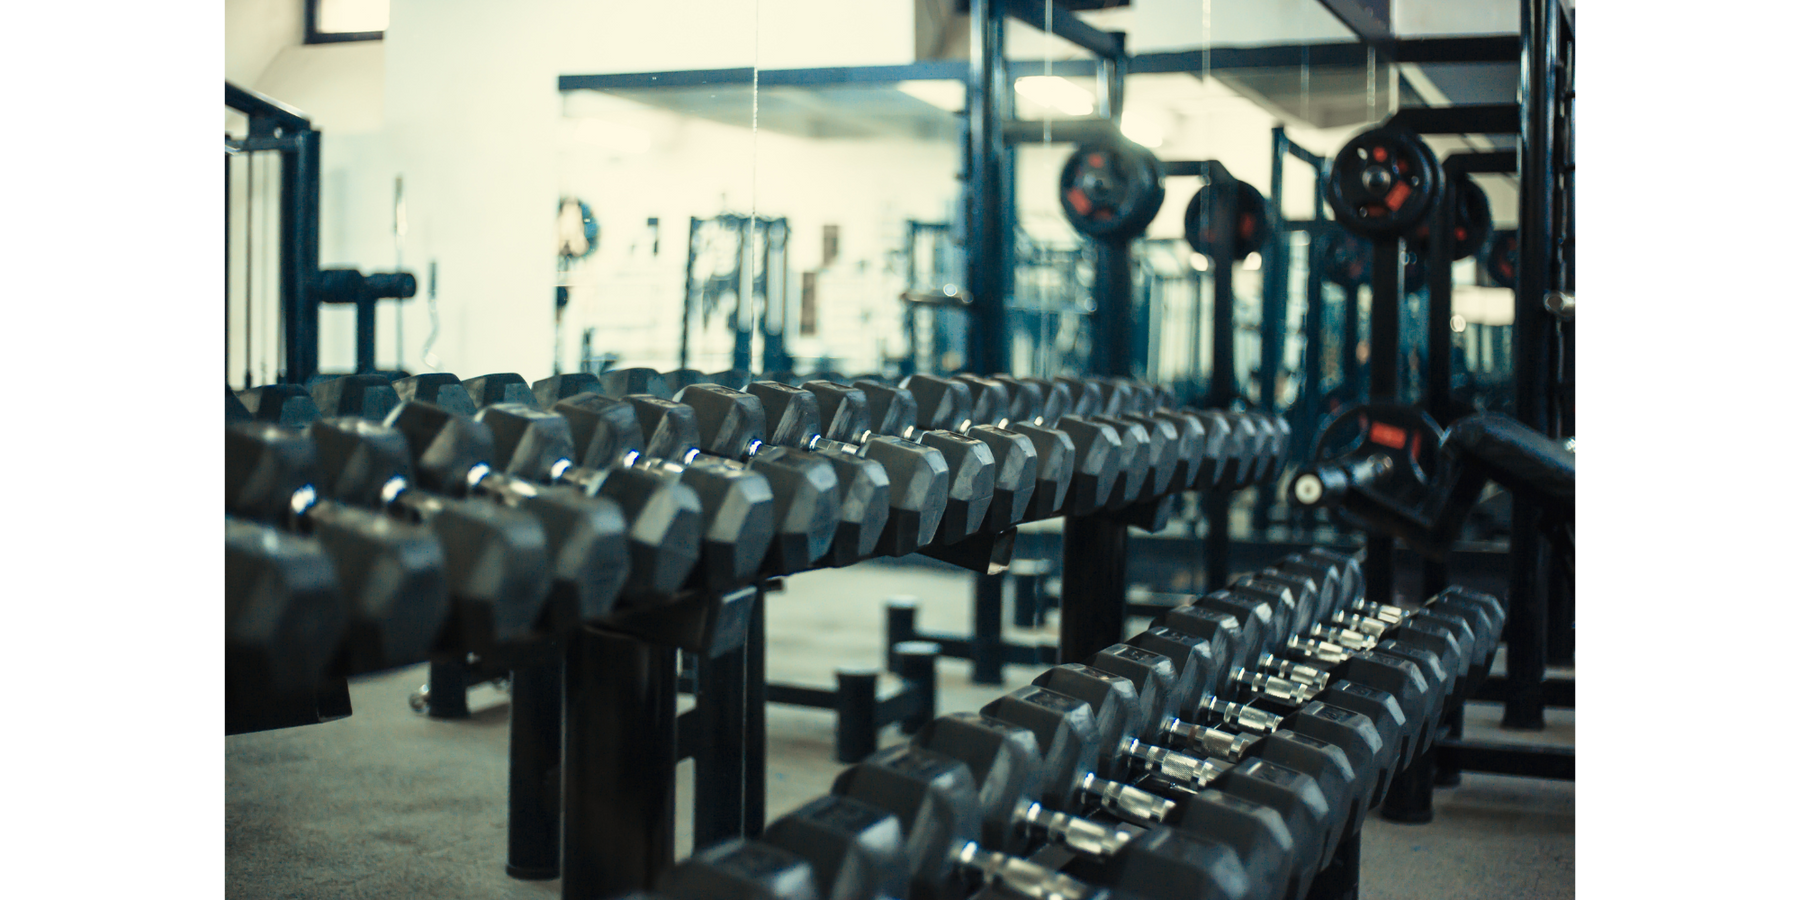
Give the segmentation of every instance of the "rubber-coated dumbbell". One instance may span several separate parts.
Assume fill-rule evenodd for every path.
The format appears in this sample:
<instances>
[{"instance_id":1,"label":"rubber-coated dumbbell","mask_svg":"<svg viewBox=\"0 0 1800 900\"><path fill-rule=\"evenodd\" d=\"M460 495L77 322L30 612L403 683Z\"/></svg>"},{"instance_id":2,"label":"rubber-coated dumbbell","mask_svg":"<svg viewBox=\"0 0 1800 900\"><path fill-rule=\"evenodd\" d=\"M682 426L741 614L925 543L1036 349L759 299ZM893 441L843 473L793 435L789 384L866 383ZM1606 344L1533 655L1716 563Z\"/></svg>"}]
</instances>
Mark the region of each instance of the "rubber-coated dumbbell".
<instances>
[{"instance_id":1,"label":"rubber-coated dumbbell","mask_svg":"<svg viewBox=\"0 0 1800 900\"><path fill-rule=\"evenodd\" d=\"M758 840L731 839L698 851L656 879L656 895L674 900L818 900L812 867L802 856Z\"/></svg>"},{"instance_id":2,"label":"rubber-coated dumbbell","mask_svg":"<svg viewBox=\"0 0 1800 900\"><path fill-rule=\"evenodd\" d=\"M1152 443L1152 436L1143 425L1106 416L1103 412L1103 402L1097 384L1080 379L1058 378L1055 382L1066 387L1071 397L1070 414L1064 416L1064 421L1074 418L1110 426L1120 437L1120 475L1103 507L1109 511L1118 512L1144 498L1147 484L1153 484L1160 471L1155 467L1164 461L1166 442Z\"/></svg>"},{"instance_id":3,"label":"rubber-coated dumbbell","mask_svg":"<svg viewBox=\"0 0 1800 900\"><path fill-rule=\"evenodd\" d=\"M692 462L704 456L742 464L766 478L774 498L774 533L762 562L761 575L782 575L803 570L825 556L836 535L840 517L837 477L831 463L811 453L764 444L765 422L762 406L753 395L706 383L683 389L681 401L664 401L645 395L635 395L630 402L591 392L577 394L558 402L554 411L571 419L578 450L586 460L621 459L634 448L601 440L631 433L627 423L635 417L647 449L653 457Z\"/></svg>"},{"instance_id":4,"label":"rubber-coated dumbbell","mask_svg":"<svg viewBox=\"0 0 1800 900\"><path fill-rule=\"evenodd\" d=\"M1322 785L1313 775L1267 761L1272 768L1254 766L1241 773L1229 763L1184 753L1178 760L1156 742L1163 736L1158 695L1141 702L1132 680L1085 664L1066 663L1042 673L1034 684L1087 703L1094 714L1101 748L1118 746L1118 760L1145 759L1156 754L1157 773L1166 776L1181 774L1196 787L1212 786L1277 809L1295 839L1297 853L1311 856L1311 866L1302 866L1300 892L1335 846L1340 819L1349 799L1348 785L1354 776L1345 760L1339 759L1344 771L1318 766L1320 773L1337 781ZM1115 769L1115 777L1132 773Z\"/></svg>"},{"instance_id":5,"label":"rubber-coated dumbbell","mask_svg":"<svg viewBox=\"0 0 1800 900\"><path fill-rule=\"evenodd\" d=\"M335 579L347 616L341 671L344 675L368 673L424 661L448 613L450 601L445 576L445 555L431 529L319 497L320 474L314 444L302 433L262 422L242 422L226 427L226 512L312 537L332 559Z\"/></svg>"},{"instance_id":6,"label":"rubber-coated dumbbell","mask_svg":"<svg viewBox=\"0 0 1800 900\"><path fill-rule=\"evenodd\" d=\"M337 656L347 617L332 558L319 540L227 515L225 533L225 612L226 688L228 708L240 708L312 690L326 677Z\"/></svg>"},{"instance_id":7,"label":"rubber-coated dumbbell","mask_svg":"<svg viewBox=\"0 0 1800 900\"><path fill-rule=\"evenodd\" d=\"M821 440L878 462L886 468L889 479L889 512L887 522L876 544L876 553L888 556L905 556L933 542L948 504L950 486L949 465L942 453L934 448L884 434L875 434L871 429L868 398L864 390L832 382L808 381L800 386L816 398L822 431Z\"/></svg>"},{"instance_id":8,"label":"rubber-coated dumbbell","mask_svg":"<svg viewBox=\"0 0 1800 900\"><path fill-rule=\"evenodd\" d=\"M314 421L307 431L316 449L321 478L317 488L323 496L357 507L381 510L403 521L421 522L431 529L442 548L452 611L434 649L449 652L476 652L489 656L495 649L533 642L548 601L551 585L550 560L543 525L532 515L504 505L446 497L414 488L410 446L402 433L381 423L346 417Z\"/></svg>"},{"instance_id":9,"label":"rubber-coated dumbbell","mask_svg":"<svg viewBox=\"0 0 1800 900\"><path fill-rule=\"evenodd\" d=\"M591 395L577 395L550 412L522 404L498 404L482 408L477 417L492 428L496 438L495 464L512 475L540 482L571 485L590 495L614 496L632 508L634 568L642 566L659 570L687 549L677 548L667 527L669 514L678 511L682 494L676 486L692 491L699 510L697 558L688 582L703 589L722 590L749 583L762 563L774 534L774 495L766 478L742 466L704 457L681 464L648 453L637 415L627 404Z\"/></svg>"},{"instance_id":10,"label":"rubber-coated dumbbell","mask_svg":"<svg viewBox=\"0 0 1800 900\"><path fill-rule=\"evenodd\" d=\"M1009 797L982 797L969 766L960 760L917 747L900 745L878 753L838 775L832 793L855 798L895 813L909 836L910 895L916 899L964 896L959 860L970 843L988 854L1017 859L983 843L983 805L1004 805ZM1111 877L1128 880L1114 885L1128 894L1161 897L1243 898L1248 884L1231 848L1167 829L1151 832L1149 840L1088 822L1086 830L1072 824L1080 819L1053 813L1063 830L1082 835L1069 847L1108 859ZM1016 815L1048 826L1051 819L1033 815L1043 807L1030 803ZM1015 816L1015 809L1004 809L995 815Z\"/></svg>"},{"instance_id":11,"label":"rubber-coated dumbbell","mask_svg":"<svg viewBox=\"0 0 1800 900\"><path fill-rule=\"evenodd\" d=\"M1100 511L1110 497L1120 474L1122 445L1117 431L1110 426L1077 418L1064 420L1070 404L1069 389L1064 385L1031 379L1018 379L996 376L993 380L1007 389L1009 412L1015 420L1067 436L1074 448L1069 485L1060 505L1047 509L1043 515L1035 515L1047 500L1034 494L1034 518L1047 518L1053 515L1081 516Z\"/></svg>"},{"instance_id":12,"label":"rubber-coated dumbbell","mask_svg":"<svg viewBox=\"0 0 1800 900\"><path fill-rule=\"evenodd\" d=\"M1099 740L1091 708L1081 700L1037 687L1029 687L999 698L982 709L982 717L1031 731L1036 736L1043 760L1044 786L1040 801L1053 808L1077 813L1091 808L1144 827L1165 824L1199 831L1234 847L1251 878L1279 881L1287 880L1292 864L1293 838L1277 813L1270 808L1211 790L1201 790L1197 800L1191 794L1175 799L1097 775ZM1159 776L1147 763L1140 784ZM1184 784L1192 782L1184 773L1175 775Z\"/></svg>"},{"instance_id":13,"label":"rubber-coated dumbbell","mask_svg":"<svg viewBox=\"0 0 1800 900\"><path fill-rule=\"evenodd\" d=\"M1174 481L1175 475L1186 468L1184 453L1188 451L1189 445L1175 421L1152 415L1151 402L1148 393L1121 379L1088 379L1099 395L1101 414L1114 420L1138 424L1144 429L1148 440L1147 457L1150 469L1138 501L1155 500L1171 491L1185 489Z\"/></svg>"},{"instance_id":14,"label":"rubber-coated dumbbell","mask_svg":"<svg viewBox=\"0 0 1800 900\"><path fill-rule=\"evenodd\" d=\"M628 581L633 560L628 557L627 521L621 504L562 486L535 485L496 468L493 431L476 418L424 401L404 401L390 412L385 423L402 434L412 455L413 474L424 489L455 498L484 499L528 513L542 524L559 602L551 606L570 621L598 622L609 615ZM690 546L698 521L698 503L690 496L683 496L678 525ZM668 575L668 581L648 586L659 593L672 593L694 564L694 555L688 552Z\"/></svg>"},{"instance_id":15,"label":"rubber-coated dumbbell","mask_svg":"<svg viewBox=\"0 0 1800 900\"><path fill-rule=\"evenodd\" d=\"M871 431L932 447L943 454L948 468L949 488L945 512L940 522L936 543L946 545L957 543L981 531L994 495L996 466L992 451L981 442L955 432L924 428L919 421L919 404L910 390L859 379L852 386L863 391L868 399Z\"/></svg>"},{"instance_id":16,"label":"rubber-coated dumbbell","mask_svg":"<svg viewBox=\"0 0 1800 900\"><path fill-rule=\"evenodd\" d=\"M993 424L994 412L991 398L984 392L982 416L976 419L974 394L968 381L916 373L902 381L899 388L911 391L919 407L918 425L928 431L940 430L958 434L980 442L988 448L995 461L993 494L981 528L988 533L998 533L1023 521L1036 488L1038 477L1038 455L1034 443L1026 436Z\"/></svg>"},{"instance_id":17,"label":"rubber-coated dumbbell","mask_svg":"<svg viewBox=\"0 0 1800 900\"><path fill-rule=\"evenodd\" d=\"M1234 886L1242 881L1244 895L1266 896L1285 883L1285 872L1269 872L1262 857L1253 861L1261 866L1253 873L1231 842L1208 837L1199 829L1184 830L1178 838L1163 837L1166 826L1152 825L1149 832L1137 833L1047 808L1040 802L1046 767L1033 731L975 713L961 713L933 720L913 739L916 747L964 762L974 777L981 809L982 845L1010 854L1023 856L1045 838L1086 857L1074 874L1147 896L1165 896L1170 891L1198 891L1202 895L1235 895ZM1206 845L1223 845L1223 853Z\"/></svg>"},{"instance_id":18,"label":"rubber-coated dumbbell","mask_svg":"<svg viewBox=\"0 0 1800 900\"><path fill-rule=\"evenodd\" d=\"M1036 454L1034 484L1021 518L1025 522L1053 517L1063 506L1075 471L1076 449L1073 438L1067 433L1035 423L1042 398L1036 388L1012 397L1007 385L995 379L963 374L954 377L970 386L973 402L971 420L978 425L990 425L1020 436L1031 442Z\"/></svg>"}]
</instances>

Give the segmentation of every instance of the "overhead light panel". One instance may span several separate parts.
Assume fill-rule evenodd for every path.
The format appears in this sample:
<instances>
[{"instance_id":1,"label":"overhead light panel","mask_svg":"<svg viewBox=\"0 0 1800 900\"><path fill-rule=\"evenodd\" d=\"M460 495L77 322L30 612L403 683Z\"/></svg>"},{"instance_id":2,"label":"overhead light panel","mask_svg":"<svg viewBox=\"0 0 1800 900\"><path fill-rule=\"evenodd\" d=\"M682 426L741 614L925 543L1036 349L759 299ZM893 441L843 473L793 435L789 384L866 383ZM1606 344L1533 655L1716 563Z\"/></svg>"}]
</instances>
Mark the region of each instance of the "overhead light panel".
<instances>
[{"instance_id":1,"label":"overhead light panel","mask_svg":"<svg viewBox=\"0 0 1800 900\"><path fill-rule=\"evenodd\" d=\"M960 81L938 80L914 80L898 82L896 86L899 91L944 110L952 112L960 112L965 106L966 85Z\"/></svg>"},{"instance_id":2,"label":"overhead light panel","mask_svg":"<svg viewBox=\"0 0 1800 900\"><path fill-rule=\"evenodd\" d=\"M1016 93L1043 107L1053 109L1070 116L1088 116L1094 113L1094 96L1092 92L1064 78L1056 76L1025 76L1016 81Z\"/></svg>"}]
</instances>

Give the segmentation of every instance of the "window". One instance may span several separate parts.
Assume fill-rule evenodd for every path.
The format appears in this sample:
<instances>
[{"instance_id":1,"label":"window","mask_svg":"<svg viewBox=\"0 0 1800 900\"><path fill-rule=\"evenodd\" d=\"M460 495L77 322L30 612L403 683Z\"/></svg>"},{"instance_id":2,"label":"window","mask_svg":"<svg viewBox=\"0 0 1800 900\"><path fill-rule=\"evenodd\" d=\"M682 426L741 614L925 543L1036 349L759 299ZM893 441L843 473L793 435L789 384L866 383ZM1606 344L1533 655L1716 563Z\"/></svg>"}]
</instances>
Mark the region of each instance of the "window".
<instances>
[{"instance_id":1,"label":"window","mask_svg":"<svg viewBox=\"0 0 1800 900\"><path fill-rule=\"evenodd\" d=\"M305 0L305 44L378 40L382 38L389 19L389 0Z\"/></svg>"}]
</instances>

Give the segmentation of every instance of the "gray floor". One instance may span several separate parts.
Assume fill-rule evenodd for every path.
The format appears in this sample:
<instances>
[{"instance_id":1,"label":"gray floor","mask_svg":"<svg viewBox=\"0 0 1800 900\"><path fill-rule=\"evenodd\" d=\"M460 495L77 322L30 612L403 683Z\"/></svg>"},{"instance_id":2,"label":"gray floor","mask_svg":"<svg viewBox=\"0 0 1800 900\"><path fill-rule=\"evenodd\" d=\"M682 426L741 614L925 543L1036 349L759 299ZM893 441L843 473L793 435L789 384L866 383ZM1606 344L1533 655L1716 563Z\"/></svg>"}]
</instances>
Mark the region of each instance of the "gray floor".
<instances>
[{"instance_id":1,"label":"gray floor","mask_svg":"<svg viewBox=\"0 0 1800 900\"><path fill-rule=\"evenodd\" d=\"M284 898L427 897L438 898L560 897L558 882L517 882L504 874L507 711L504 694L484 687L472 696L476 717L460 722L431 721L410 711L406 698L425 678L420 666L351 685L355 715L337 723L227 738L226 868L228 897ZM1371 817L1365 829L1363 895L1367 899L1558 898L1574 896L1574 784L1469 774L1458 788L1438 790L1435 823L1403 827ZM880 663L882 602L891 595L917 596L923 628L966 631L970 591L968 577L905 568L862 566L852 571L824 571L789 579L787 590L770 598L768 666L772 679L829 686L836 668ZM832 758L833 717L824 712L773 706L769 712L769 811L774 817L824 792L840 766ZM940 663L940 711L973 709L1036 674L1024 668L1009 669L1005 687L971 685L965 661ZM1498 730L1499 706L1477 705L1467 713L1468 737L1573 743L1573 713L1552 710L1546 732L1523 733ZM1013 637L1054 642L1053 629ZM691 806L684 770L680 809ZM883 744L902 739L888 728Z\"/></svg>"}]
</instances>

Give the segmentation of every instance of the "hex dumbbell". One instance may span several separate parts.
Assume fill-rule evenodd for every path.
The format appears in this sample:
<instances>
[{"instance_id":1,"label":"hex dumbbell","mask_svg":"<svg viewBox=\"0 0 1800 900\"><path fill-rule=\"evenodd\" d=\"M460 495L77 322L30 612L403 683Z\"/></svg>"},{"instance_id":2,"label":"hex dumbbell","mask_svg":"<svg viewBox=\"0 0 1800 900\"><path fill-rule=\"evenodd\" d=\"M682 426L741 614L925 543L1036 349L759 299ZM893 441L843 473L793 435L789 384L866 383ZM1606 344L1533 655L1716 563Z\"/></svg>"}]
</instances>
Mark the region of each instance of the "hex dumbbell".
<instances>
[{"instance_id":1,"label":"hex dumbbell","mask_svg":"<svg viewBox=\"0 0 1800 900\"><path fill-rule=\"evenodd\" d=\"M314 689L325 677L336 659L347 616L332 558L320 541L248 520L227 516L225 551L225 612L226 688L228 708L241 708Z\"/></svg>"},{"instance_id":2,"label":"hex dumbbell","mask_svg":"<svg viewBox=\"0 0 1800 900\"><path fill-rule=\"evenodd\" d=\"M1074 449L1069 486L1061 504L1045 510L1041 518L1057 515L1088 515L1103 508L1120 476L1122 446L1119 434L1111 426L1078 418L1064 419L1070 405L1070 393L1066 385L1030 379L1015 379L997 376L992 380L1006 388L1010 412L1015 420L1067 436ZM1043 502L1045 498L1034 496L1034 504Z\"/></svg>"},{"instance_id":3,"label":"hex dumbbell","mask_svg":"<svg viewBox=\"0 0 1800 900\"><path fill-rule=\"evenodd\" d=\"M876 553L889 556L905 556L933 542L949 501L950 481L949 463L939 449L872 431L868 397L862 389L824 381L807 381L800 386L816 399L823 432L819 439L880 463L889 474L889 507L888 520L876 544Z\"/></svg>"},{"instance_id":4,"label":"hex dumbbell","mask_svg":"<svg viewBox=\"0 0 1800 900\"><path fill-rule=\"evenodd\" d=\"M936 542L941 545L955 544L981 531L994 496L997 462L986 444L956 432L920 427L918 399L907 388L890 386L867 380L858 380L852 386L863 391L868 399L871 431L932 447L943 455L948 468L948 492L945 512L940 521Z\"/></svg>"},{"instance_id":5,"label":"hex dumbbell","mask_svg":"<svg viewBox=\"0 0 1800 900\"><path fill-rule=\"evenodd\" d=\"M974 439L986 445L995 461L993 494L981 529L989 533L998 533L1024 520L1039 477L1037 448L1029 438L992 423L999 410L993 408L993 397L984 391L981 417L977 419L973 392L968 381L923 374L909 376L899 387L910 391L919 405L919 425L928 430L942 430Z\"/></svg>"}]
</instances>

